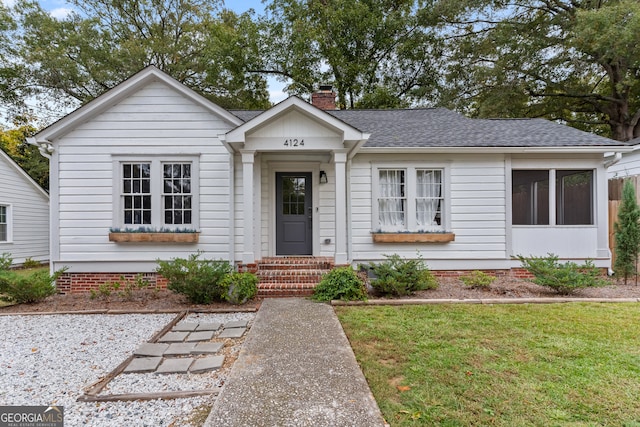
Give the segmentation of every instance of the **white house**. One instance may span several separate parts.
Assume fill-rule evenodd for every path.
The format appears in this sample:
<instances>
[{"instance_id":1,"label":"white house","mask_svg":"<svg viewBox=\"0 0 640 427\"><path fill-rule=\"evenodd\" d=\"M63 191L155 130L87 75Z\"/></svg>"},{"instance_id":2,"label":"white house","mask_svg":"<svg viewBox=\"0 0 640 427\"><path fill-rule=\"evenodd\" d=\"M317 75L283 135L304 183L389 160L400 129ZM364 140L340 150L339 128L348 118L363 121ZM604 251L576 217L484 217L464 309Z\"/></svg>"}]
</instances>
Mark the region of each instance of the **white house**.
<instances>
[{"instance_id":1,"label":"white house","mask_svg":"<svg viewBox=\"0 0 640 427\"><path fill-rule=\"evenodd\" d=\"M49 195L18 165L4 152L0 149L0 255L8 252L13 259L14 266L22 264L28 259L44 263L49 261Z\"/></svg>"},{"instance_id":2,"label":"white house","mask_svg":"<svg viewBox=\"0 0 640 427\"><path fill-rule=\"evenodd\" d=\"M31 141L51 156L51 268L70 268L57 285L64 291L83 290L122 274L144 273L153 281L157 259L181 258L200 250L209 258L229 260L243 268L254 269L265 263L298 263L315 260L328 264L356 264L384 259L384 255L397 253L405 257L421 256L432 270L443 274L475 269L505 272L521 267L514 255L543 255L552 252L564 259L591 260L604 269L610 265L607 228L607 179L603 153L629 151L626 145L541 119L501 120L474 120L444 109L372 110L324 110L293 96L266 111L226 111L151 66L40 132ZM295 289L299 279L280 275L275 281ZM331 104L334 95L327 91L314 95L315 101ZM147 232L179 230L183 233L151 233Z\"/></svg>"}]
</instances>

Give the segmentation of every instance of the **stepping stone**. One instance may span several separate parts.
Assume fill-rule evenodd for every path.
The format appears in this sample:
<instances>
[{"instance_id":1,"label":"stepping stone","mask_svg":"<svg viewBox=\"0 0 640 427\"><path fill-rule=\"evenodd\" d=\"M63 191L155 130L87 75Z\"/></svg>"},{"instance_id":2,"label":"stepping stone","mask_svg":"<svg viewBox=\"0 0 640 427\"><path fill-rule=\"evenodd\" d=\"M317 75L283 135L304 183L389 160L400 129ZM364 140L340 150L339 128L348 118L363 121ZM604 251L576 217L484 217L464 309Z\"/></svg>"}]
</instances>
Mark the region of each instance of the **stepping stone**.
<instances>
[{"instance_id":1,"label":"stepping stone","mask_svg":"<svg viewBox=\"0 0 640 427\"><path fill-rule=\"evenodd\" d=\"M186 355L191 354L196 344L190 343L171 343L168 348L163 354L165 356L171 356Z\"/></svg>"},{"instance_id":2,"label":"stepping stone","mask_svg":"<svg viewBox=\"0 0 640 427\"><path fill-rule=\"evenodd\" d=\"M160 366L156 369L156 373L186 373L194 360L193 358L165 358Z\"/></svg>"},{"instance_id":3,"label":"stepping stone","mask_svg":"<svg viewBox=\"0 0 640 427\"><path fill-rule=\"evenodd\" d=\"M215 343L208 342L204 343L197 343L194 349L190 352L193 354L205 354L216 353L224 347L224 343Z\"/></svg>"},{"instance_id":4,"label":"stepping stone","mask_svg":"<svg viewBox=\"0 0 640 427\"><path fill-rule=\"evenodd\" d=\"M221 368L223 364L224 360L224 356L211 356L207 357L196 359L192 366L190 367L189 372L194 373L200 373L209 371Z\"/></svg>"},{"instance_id":5,"label":"stepping stone","mask_svg":"<svg viewBox=\"0 0 640 427\"><path fill-rule=\"evenodd\" d=\"M207 341L212 339L214 334L214 331L200 331L198 332L194 332L190 333L188 337L186 339L187 342L200 341Z\"/></svg>"},{"instance_id":6,"label":"stepping stone","mask_svg":"<svg viewBox=\"0 0 640 427\"><path fill-rule=\"evenodd\" d=\"M216 331L222 326L221 323L217 322L208 323L204 322L206 323L199 323L197 327L196 331Z\"/></svg>"},{"instance_id":7,"label":"stepping stone","mask_svg":"<svg viewBox=\"0 0 640 427\"><path fill-rule=\"evenodd\" d=\"M158 341L161 342L182 342L186 338L189 333L190 332L167 332L166 334L161 337Z\"/></svg>"},{"instance_id":8,"label":"stepping stone","mask_svg":"<svg viewBox=\"0 0 640 427\"><path fill-rule=\"evenodd\" d=\"M248 325L248 320L235 320L237 321L232 321L225 324L224 327L225 329L238 328L246 328Z\"/></svg>"},{"instance_id":9,"label":"stepping stone","mask_svg":"<svg viewBox=\"0 0 640 427\"><path fill-rule=\"evenodd\" d=\"M124 370L123 373L135 373L150 372L155 371L162 359L161 357L142 357L140 358L134 358Z\"/></svg>"},{"instance_id":10,"label":"stepping stone","mask_svg":"<svg viewBox=\"0 0 640 427\"><path fill-rule=\"evenodd\" d=\"M198 323L181 321L174 326L172 330L175 331L185 331L190 332L195 331L198 326Z\"/></svg>"},{"instance_id":11,"label":"stepping stone","mask_svg":"<svg viewBox=\"0 0 640 427\"><path fill-rule=\"evenodd\" d=\"M246 330L246 328L233 328L229 329L225 328L220 334L218 337L221 338L238 338L242 337Z\"/></svg>"},{"instance_id":12,"label":"stepping stone","mask_svg":"<svg viewBox=\"0 0 640 427\"><path fill-rule=\"evenodd\" d=\"M138 349L134 351L134 356L162 356L169 346L169 344L157 343L143 343Z\"/></svg>"}]
</instances>

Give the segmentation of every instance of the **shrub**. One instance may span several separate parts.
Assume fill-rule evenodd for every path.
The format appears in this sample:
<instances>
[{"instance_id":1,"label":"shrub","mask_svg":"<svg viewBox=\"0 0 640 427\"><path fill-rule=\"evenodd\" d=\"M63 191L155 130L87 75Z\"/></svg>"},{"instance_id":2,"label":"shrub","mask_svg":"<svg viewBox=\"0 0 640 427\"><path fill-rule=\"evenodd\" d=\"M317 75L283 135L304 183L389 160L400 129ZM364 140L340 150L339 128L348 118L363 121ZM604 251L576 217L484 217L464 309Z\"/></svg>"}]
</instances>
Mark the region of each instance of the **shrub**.
<instances>
[{"instance_id":1,"label":"shrub","mask_svg":"<svg viewBox=\"0 0 640 427\"><path fill-rule=\"evenodd\" d=\"M254 298L258 290L257 286L258 282L258 279L256 275L248 272L243 273L233 272L224 277L221 281L221 298L226 301L237 305L246 303L250 299Z\"/></svg>"},{"instance_id":2,"label":"shrub","mask_svg":"<svg viewBox=\"0 0 640 427\"><path fill-rule=\"evenodd\" d=\"M137 296L142 296L143 301L146 299L146 295L141 292L142 291L149 287L148 281L144 279L143 274L137 274L134 280L126 280L125 276L120 276L120 281L103 283L99 285L97 290L93 289L90 290L90 299L100 298L108 301L114 292L122 299L126 301L131 301ZM154 296L157 295L157 288L153 288Z\"/></svg>"},{"instance_id":3,"label":"shrub","mask_svg":"<svg viewBox=\"0 0 640 427\"><path fill-rule=\"evenodd\" d=\"M221 300L222 292L220 282L224 277L232 271L232 267L228 261L220 260L200 260L201 251L194 254L190 255L188 259L180 258L175 258L170 261L156 260L159 266L155 271L168 280L167 288L175 292L185 295L190 302L198 304L208 304L217 300Z\"/></svg>"},{"instance_id":4,"label":"shrub","mask_svg":"<svg viewBox=\"0 0 640 427\"><path fill-rule=\"evenodd\" d=\"M385 255L388 260L377 264L371 264L370 267L376 277L371 282L371 286L379 292L396 296L410 295L419 290L434 289L438 286L437 281L421 258L413 259L403 259L397 254Z\"/></svg>"},{"instance_id":5,"label":"shrub","mask_svg":"<svg viewBox=\"0 0 640 427\"><path fill-rule=\"evenodd\" d=\"M14 302L19 304L26 303L33 303L44 299L56 293L54 282L67 268L56 271L53 275L49 275L46 270L41 270L35 271L27 275L20 275L13 271L6 270L0 271L0 299L7 302Z\"/></svg>"},{"instance_id":6,"label":"shrub","mask_svg":"<svg viewBox=\"0 0 640 427\"><path fill-rule=\"evenodd\" d=\"M36 268L41 266L41 263L38 261L34 260L30 257L27 257L22 265L23 268L27 269Z\"/></svg>"},{"instance_id":7,"label":"shrub","mask_svg":"<svg viewBox=\"0 0 640 427\"><path fill-rule=\"evenodd\" d=\"M0 255L0 271L7 270L9 270L13 262L13 258L12 258L10 253L6 252Z\"/></svg>"},{"instance_id":8,"label":"shrub","mask_svg":"<svg viewBox=\"0 0 640 427\"><path fill-rule=\"evenodd\" d=\"M472 272L462 276L460 278L464 285L471 288L481 289L485 289L489 288L492 282L496 279L495 276L490 275L481 271L476 270Z\"/></svg>"},{"instance_id":9,"label":"shrub","mask_svg":"<svg viewBox=\"0 0 640 427\"><path fill-rule=\"evenodd\" d=\"M344 301L357 300L367 300L367 293L365 283L352 268L347 266L334 269L324 275L319 283L314 290L312 299L319 301L344 300Z\"/></svg>"},{"instance_id":10,"label":"shrub","mask_svg":"<svg viewBox=\"0 0 640 427\"><path fill-rule=\"evenodd\" d=\"M606 281L602 278L600 270L595 266L591 260L587 260L584 265L579 265L573 262L560 263L558 256L549 253L547 257L536 257L532 256L528 258L518 255L517 257L522 263L523 267L535 276L534 283L550 288L561 294L570 294L581 288L602 286L606 285Z\"/></svg>"},{"instance_id":11,"label":"shrub","mask_svg":"<svg viewBox=\"0 0 640 427\"><path fill-rule=\"evenodd\" d=\"M634 184L628 179L624 184L622 196L622 201L619 209L617 221L614 223L615 241L615 255L616 255L614 268L616 276L624 278L625 285L629 276L637 274L637 260L640 249L640 208L637 203Z\"/></svg>"}]
</instances>

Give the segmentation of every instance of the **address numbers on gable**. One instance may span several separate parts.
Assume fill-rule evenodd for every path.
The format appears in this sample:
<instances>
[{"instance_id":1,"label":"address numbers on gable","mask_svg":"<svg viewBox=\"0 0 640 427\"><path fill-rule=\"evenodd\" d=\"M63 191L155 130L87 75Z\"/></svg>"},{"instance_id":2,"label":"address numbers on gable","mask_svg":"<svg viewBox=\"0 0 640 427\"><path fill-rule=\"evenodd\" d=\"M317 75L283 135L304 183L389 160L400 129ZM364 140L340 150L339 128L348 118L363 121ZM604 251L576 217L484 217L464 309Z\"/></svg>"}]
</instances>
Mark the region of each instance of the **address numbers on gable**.
<instances>
[{"instance_id":1,"label":"address numbers on gable","mask_svg":"<svg viewBox=\"0 0 640 427\"><path fill-rule=\"evenodd\" d=\"M300 147L304 147L304 139L291 138L289 139L285 139L283 145L286 147L293 148Z\"/></svg>"}]
</instances>

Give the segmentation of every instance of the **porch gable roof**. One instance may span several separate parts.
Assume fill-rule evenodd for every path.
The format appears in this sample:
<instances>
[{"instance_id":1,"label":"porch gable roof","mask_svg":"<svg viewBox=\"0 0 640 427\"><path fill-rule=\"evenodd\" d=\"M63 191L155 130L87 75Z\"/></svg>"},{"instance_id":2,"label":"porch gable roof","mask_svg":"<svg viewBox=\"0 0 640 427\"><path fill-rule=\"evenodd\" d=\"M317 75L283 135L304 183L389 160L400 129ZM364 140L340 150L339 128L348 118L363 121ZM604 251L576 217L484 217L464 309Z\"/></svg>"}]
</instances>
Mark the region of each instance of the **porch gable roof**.
<instances>
[{"instance_id":1,"label":"porch gable roof","mask_svg":"<svg viewBox=\"0 0 640 427\"><path fill-rule=\"evenodd\" d=\"M330 129L340 135L345 143L350 142L356 144L366 141L369 137L369 134L363 132L355 127L325 111L318 108L296 96L292 96L265 111L252 111L252 117L247 117L246 122L234 129L221 136L226 144L237 144L245 142L248 134L255 130L263 127L292 111L296 111Z\"/></svg>"}]
</instances>

